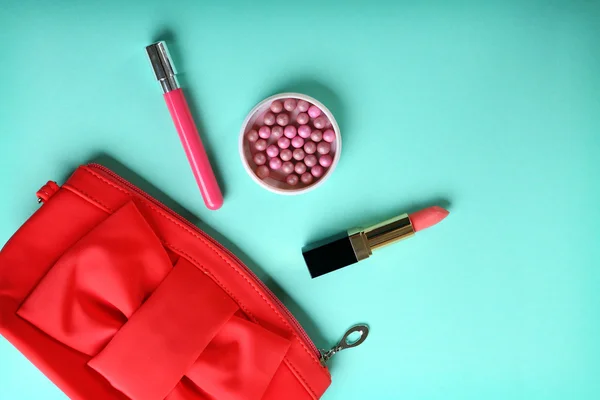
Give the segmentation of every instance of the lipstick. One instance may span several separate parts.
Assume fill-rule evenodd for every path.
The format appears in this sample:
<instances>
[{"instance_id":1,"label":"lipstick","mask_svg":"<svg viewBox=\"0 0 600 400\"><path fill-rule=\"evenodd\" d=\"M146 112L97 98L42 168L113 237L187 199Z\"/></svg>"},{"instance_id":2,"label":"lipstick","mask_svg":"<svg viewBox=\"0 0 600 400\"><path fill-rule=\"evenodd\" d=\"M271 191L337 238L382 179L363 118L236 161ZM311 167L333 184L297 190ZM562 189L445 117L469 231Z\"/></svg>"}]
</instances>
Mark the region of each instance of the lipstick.
<instances>
[{"instance_id":1,"label":"lipstick","mask_svg":"<svg viewBox=\"0 0 600 400\"><path fill-rule=\"evenodd\" d=\"M337 270L365 259L372 255L372 251L412 236L417 232L433 226L443 220L450 213L443 208L436 205L410 214L403 214L367 228L350 230L341 234L310 245L303 249L303 255L312 278Z\"/></svg>"},{"instance_id":2,"label":"lipstick","mask_svg":"<svg viewBox=\"0 0 600 400\"><path fill-rule=\"evenodd\" d=\"M223 197L193 119L183 91L179 86L176 76L176 72L165 42L161 41L145 47L153 69L163 91L163 95L183 146L191 168L206 206L211 210L215 210L221 207L223 203Z\"/></svg>"}]
</instances>

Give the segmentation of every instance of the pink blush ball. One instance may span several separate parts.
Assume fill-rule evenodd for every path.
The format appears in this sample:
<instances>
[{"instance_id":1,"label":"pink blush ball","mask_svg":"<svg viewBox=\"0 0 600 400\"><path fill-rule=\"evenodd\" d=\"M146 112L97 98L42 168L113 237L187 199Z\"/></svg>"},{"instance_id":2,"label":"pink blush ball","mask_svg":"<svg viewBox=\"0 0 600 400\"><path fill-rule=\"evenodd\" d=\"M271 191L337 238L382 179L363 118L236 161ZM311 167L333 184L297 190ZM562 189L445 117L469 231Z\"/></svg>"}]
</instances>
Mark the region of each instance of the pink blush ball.
<instances>
[{"instance_id":1,"label":"pink blush ball","mask_svg":"<svg viewBox=\"0 0 600 400\"><path fill-rule=\"evenodd\" d=\"M313 175L310 173L306 172L302 174L300 180L301 178L302 183L306 184L307 185L313 182Z\"/></svg>"},{"instance_id":2,"label":"pink blush ball","mask_svg":"<svg viewBox=\"0 0 600 400\"><path fill-rule=\"evenodd\" d=\"M313 105L314 106L310 106L308 110L308 115L312 118L316 118L320 116L321 114L321 110L317 107Z\"/></svg>"},{"instance_id":3,"label":"pink blush ball","mask_svg":"<svg viewBox=\"0 0 600 400\"><path fill-rule=\"evenodd\" d=\"M293 155L292 151L288 149L282 149L280 153L280 158L284 161L288 161L292 159Z\"/></svg>"},{"instance_id":4,"label":"pink blush ball","mask_svg":"<svg viewBox=\"0 0 600 400\"><path fill-rule=\"evenodd\" d=\"M282 163L281 159L277 158L272 158L269 162L269 167L273 170L277 170L282 167Z\"/></svg>"},{"instance_id":5,"label":"pink blush ball","mask_svg":"<svg viewBox=\"0 0 600 400\"><path fill-rule=\"evenodd\" d=\"M305 158L305 154L303 150L299 148L298 148L293 151L293 158L298 161L300 161L304 159Z\"/></svg>"},{"instance_id":6,"label":"pink blush ball","mask_svg":"<svg viewBox=\"0 0 600 400\"><path fill-rule=\"evenodd\" d=\"M287 138L291 139L295 137L297 133L297 130L295 126L289 125L285 127L283 133Z\"/></svg>"},{"instance_id":7,"label":"pink blush ball","mask_svg":"<svg viewBox=\"0 0 600 400\"><path fill-rule=\"evenodd\" d=\"M314 143L315 142L309 141L304 144L304 151L308 154L314 154L316 151L316 144Z\"/></svg>"},{"instance_id":8,"label":"pink blush ball","mask_svg":"<svg viewBox=\"0 0 600 400\"><path fill-rule=\"evenodd\" d=\"M248 141L252 143L256 142L258 140L259 136L257 131L253 129L246 134L246 136Z\"/></svg>"},{"instance_id":9,"label":"pink blush ball","mask_svg":"<svg viewBox=\"0 0 600 400\"><path fill-rule=\"evenodd\" d=\"M264 126L260 127L258 132L259 136L263 139L267 139L270 137L271 133L271 129L267 126Z\"/></svg>"},{"instance_id":10,"label":"pink blush ball","mask_svg":"<svg viewBox=\"0 0 600 400\"><path fill-rule=\"evenodd\" d=\"M298 184L299 180L298 176L294 174L291 174L286 177L286 181L290 186L294 186Z\"/></svg>"},{"instance_id":11,"label":"pink blush ball","mask_svg":"<svg viewBox=\"0 0 600 400\"><path fill-rule=\"evenodd\" d=\"M270 107L270 110L274 113L280 113L283 109L283 105L281 101L276 100L274 101L273 101Z\"/></svg>"},{"instance_id":12,"label":"pink blush ball","mask_svg":"<svg viewBox=\"0 0 600 400\"><path fill-rule=\"evenodd\" d=\"M272 158L273 157L275 157L279 155L279 150L278 146L274 145L269 145L266 150L267 155Z\"/></svg>"},{"instance_id":13,"label":"pink blush ball","mask_svg":"<svg viewBox=\"0 0 600 400\"><path fill-rule=\"evenodd\" d=\"M304 158L304 162L307 166L308 167L312 167L316 165L317 165L318 161L316 156L312 154L308 155L307 154Z\"/></svg>"},{"instance_id":14,"label":"pink blush ball","mask_svg":"<svg viewBox=\"0 0 600 400\"><path fill-rule=\"evenodd\" d=\"M267 145L267 144L266 140L262 139L258 139L255 143L255 149L258 151L263 151L266 149Z\"/></svg>"},{"instance_id":15,"label":"pink blush ball","mask_svg":"<svg viewBox=\"0 0 600 400\"><path fill-rule=\"evenodd\" d=\"M299 113L296 118L296 122L301 125L304 125L308 123L310 119L307 113Z\"/></svg>"},{"instance_id":16,"label":"pink blush ball","mask_svg":"<svg viewBox=\"0 0 600 400\"><path fill-rule=\"evenodd\" d=\"M310 137L313 142L319 142L322 140L323 136L322 132L319 130L315 130L311 133Z\"/></svg>"},{"instance_id":17,"label":"pink blush ball","mask_svg":"<svg viewBox=\"0 0 600 400\"><path fill-rule=\"evenodd\" d=\"M318 129L322 129L326 127L328 124L328 120L325 116L321 116L321 117L316 118L313 122L314 127Z\"/></svg>"},{"instance_id":18,"label":"pink blush ball","mask_svg":"<svg viewBox=\"0 0 600 400\"><path fill-rule=\"evenodd\" d=\"M290 112L295 110L297 105L297 101L294 99L286 99L283 104L285 110L290 111Z\"/></svg>"},{"instance_id":19,"label":"pink blush ball","mask_svg":"<svg viewBox=\"0 0 600 400\"><path fill-rule=\"evenodd\" d=\"M298 127L298 135L303 138L305 139L310 137L312 131L310 127L307 125L300 125L302 126Z\"/></svg>"},{"instance_id":20,"label":"pink blush ball","mask_svg":"<svg viewBox=\"0 0 600 400\"><path fill-rule=\"evenodd\" d=\"M282 137L284 130L281 126L276 126L278 125L271 127L271 137L276 140Z\"/></svg>"},{"instance_id":21,"label":"pink blush ball","mask_svg":"<svg viewBox=\"0 0 600 400\"><path fill-rule=\"evenodd\" d=\"M289 117L288 115L284 113L279 113L276 118L277 124L283 127L284 126L288 125L289 121Z\"/></svg>"},{"instance_id":22,"label":"pink blush ball","mask_svg":"<svg viewBox=\"0 0 600 400\"><path fill-rule=\"evenodd\" d=\"M332 129L328 129L323 132L323 140L327 141L325 142L333 143L335 139L335 133Z\"/></svg>"},{"instance_id":23,"label":"pink blush ball","mask_svg":"<svg viewBox=\"0 0 600 400\"><path fill-rule=\"evenodd\" d=\"M323 175L324 169L323 167L319 165L316 165L312 167L310 171L312 175L316 178L320 178Z\"/></svg>"},{"instance_id":24,"label":"pink blush ball","mask_svg":"<svg viewBox=\"0 0 600 400\"><path fill-rule=\"evenodd\" d=\"M299 100L297 104L297 109L301 112L307 112L310 106L310 105L307 101L303 100Z\"/></svg>"},{"instance_id":25,"label":"pink blush ball","mask_svg":"<svg viewBox=\"0 0 600 400\"><path fill-rule=\"evenodd\" d=\"M261 153L256 153L253 158L255 164L259 166L265 164L267 160L267 159L264 153L260 152Z\"/></svg>"},{"instance_id":26,"label":"pink blush ball","mask_svg":"<svg viewBox=\"0 0 600 400\"><path fill-rule=\"evenodd\" d=\"M282 172L287 175L293 172L294 172L294 165L292 162L288 161L282 163L281 170Z\"/></svg>"},{"instance_id":27,"label":"pink blush ball","mask_svg":"<svg viewBox=\"0 0 600 400\"><path fill-rule=\"evenodd\" d=\"M263 179L269 176L270 172L269 168L265 165L260 165L256 170L256 175L261 179Z\"/></svg>"},{"instance_id":28,"label":"pink blush ball","mask_svg":"<svg viewBox=\"0 0 600 400\"><path fill-rule=\"evenodd\" d=\"M264 124L270 126L275 124L275 116L273 113L269 112L267 112L264 116L263 120Z\"/></svg>"},{"instance_id":29,"label":"pink blush ball","mask_svg":"<svg viewBox=\"0 0 600 400\"><path fill-rule=\"evenodd\" d=\"M317 152L322 155L329 154L331 149L331 145L327 142L321 142L317 144Z\"/></svg>"},{"instance_id":30,"label":"pink blush ball","mask_svg":"<svg viewBox=\"0 0 600 400\"><path fill-rule=\"evenodd\" d=\"M282 149L287 149L290 145L290 139L286 137L281 137L277 142L278 146Z\"/></svg>"},{"instance_id":31,"label":"pink blush ball","mask_svg":"<svg viewBox=\"0 0 600 400\"><path fill-rule=\"evenodd\" d=\"M295 136L291 141L292 146L297 149L302 147L304 144L304 140L302 137L298 136Z\"/></svg>"},{"instance_id":32,"label":"pink blush ball","mask_svg":"<svg viewBox=\"0 0 600 400\"><path fill-rule=\"evenodd\" d=\"M322 155L319 159L319 163L322 167L326 168L330 167L333 161L332 157L328 154L324 155Z\"/></svg>"},{"instance_id":33,"label":"pink blush ball","mask_svg":"<svg viewBox=\"0 0 600 400\"><path fill-rule=\"evenodd\" d=\"M297 164L296 162L294 169L296 173L300 175L306 172L307 168L305 164L302 162L298 162Z\"/></svg>"}]
</instances>

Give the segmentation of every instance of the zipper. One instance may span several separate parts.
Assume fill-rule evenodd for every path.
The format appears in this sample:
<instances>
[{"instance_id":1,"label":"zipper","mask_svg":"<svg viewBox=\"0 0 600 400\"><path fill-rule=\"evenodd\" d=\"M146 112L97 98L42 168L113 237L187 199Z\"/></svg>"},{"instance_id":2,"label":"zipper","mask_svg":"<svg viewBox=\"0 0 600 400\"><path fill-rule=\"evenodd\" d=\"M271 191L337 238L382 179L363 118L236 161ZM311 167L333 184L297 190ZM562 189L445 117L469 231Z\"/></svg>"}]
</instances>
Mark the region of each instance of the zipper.
<instances>
[{"instance_id":1,"label":"zipper","mask_svg":"<svg viewBox=\"0 0 600 400\"><path fill-rule=\"evenodd\" d=\"M369 333L369 329L368 325L364 324L359 324L354 326L347 330L340 341L335 346L328 350L320 350L321 355L320 360L323 366L326 366L326 363L336 354L343 350L350 348L356 347L362 344L366 339ZM356 333L358 336L358 338L351 338L351 335Z\"/></svg>"},{"instance_id":2,"label":"zipper","mask_svg":"<svg viewBox=\"0 0 600 400\"><path fill-rule=\"evenodd\" d=\"M94 163L86 165L90 168L102 171L122 185L142 196L197 233L228 255L235 261L237 265L243 269L252 277L254 281L275 304L282 313L288 320L296 332L303 340L313 352L317 359L321 360L321 364L326 367L323 357L323 353L318 349L305 331L296 319L287 308L272 292L241 260L230 251L189 221L172 210L156 199L107 168L99 164Z\"/></svg>"}]
</instances>

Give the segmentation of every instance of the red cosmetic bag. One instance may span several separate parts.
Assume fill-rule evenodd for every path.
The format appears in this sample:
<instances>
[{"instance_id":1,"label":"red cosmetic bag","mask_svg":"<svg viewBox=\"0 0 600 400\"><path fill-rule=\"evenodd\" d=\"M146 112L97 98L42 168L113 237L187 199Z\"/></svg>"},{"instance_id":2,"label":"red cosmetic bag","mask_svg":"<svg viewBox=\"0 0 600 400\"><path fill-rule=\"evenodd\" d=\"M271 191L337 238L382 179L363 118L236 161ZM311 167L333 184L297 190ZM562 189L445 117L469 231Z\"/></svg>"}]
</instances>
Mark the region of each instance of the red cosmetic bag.
<instances>
[{"instance_id":1,"label":"red cosmetic bag","mask_svg":"<svg viewBox=\"0 0 600 400\"><path fill-rule=\"evenodd\" d=\"M0 332L72 399L195 400L304 400L320 398L331 382L330 374L317 349L292 315L261 281L238 259L215 240L145 193L101 165L80 166L61 188L51 181L38 192L42 206L14 235L0 252Z\"/></svg>"}]
</instances>

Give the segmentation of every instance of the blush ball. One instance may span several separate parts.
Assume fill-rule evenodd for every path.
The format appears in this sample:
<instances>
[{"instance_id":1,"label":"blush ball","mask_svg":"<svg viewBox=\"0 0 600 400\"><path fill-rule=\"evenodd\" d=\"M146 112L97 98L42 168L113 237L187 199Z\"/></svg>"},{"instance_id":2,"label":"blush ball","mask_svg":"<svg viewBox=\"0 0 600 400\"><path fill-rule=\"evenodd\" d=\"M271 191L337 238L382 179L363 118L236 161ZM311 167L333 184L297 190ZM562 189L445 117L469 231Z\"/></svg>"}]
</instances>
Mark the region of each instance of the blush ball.
<instances>
[{"instance_id":1,"label":"blush ball","mask_svg":"<svg viewBox=\"0 0 600 400\"><path fill-rule=\"evenodd\" d=\"M297 101L294 99L286 99L283 104L285 110L290 111L290 112L295 110L297 105Z\"/></svg>"},{"instance_id":2,"label":"blush ball","mask_svg":"<svg viewBox=\"0 0 600 400\"><path fill-rule=\"evenodd\" d=\"M278 146L282 149L287 149L290 145L290 139L286 137L281 137L277 142Z\"/></svg>"},{"instance_id":3,"label":"blush ball","mask_svg":"<svg viewBox=\"0 0 600 400\"><path fill-rule=\"evenodd\" d=\"M305 158L305 154L303 150L299 148L298 148L293 151L293 158L298 161L300 161L304 159Z\"/></svg>"},{"instance_id":4,"label":"blush ball","mask_svg":"<svg viewBox=\"0 0 600 400\"><path fill-rule=\"evenodd\" d=\"M291 174L286 177L286 181L290 186L294 186L298 184L299 180L298 176L294 174Z\"/></svg>"},{"instance_id":5,"label":"blush ball","mask_svg":"<svg viewBox=\"0 0 600 400\"><path fill-rule=\"evenodd\" d=\"M304 163L305 163L307 167L312 167L316 165L317 165L318 161L316 156L312 154L311 154L304 156Z\"/></svg>"},{"instance_id":6,"label":"blush ball","mask_svg":"<svg viewBox=\"0 0 600 400\"><path fill-rule=\"evenodd\" d=\"M246 135L248 141L252 143L257 141L259 137L258 133L256 130L252 129Z\"/></svg>"},{"instance_id":7,"label":"blush ball","mask_svg":"<svg viewBox=\"0 0 600 400\"><path fill-rule=\"evenodd\" d=\"M308 110L308 115L312 118L316 118L320 116L321 114L321 110L317 107L313 105L314 106L310 106Z\"/></svg>"},{"instance_id":8,"label":"blush ball","mask_svg":"<svg viewBox=\"0 0 600 400\"><path fill-rule=\"evenodd\" d=\"M316 151L316 144L314 143L315 142L309 141L304 144L304 151L308 154L314 154Z\"/></svg>"},{"instance_id":9,"label":"blush ball","mask_svg":"<svg viewBox=\"0 0 600 400\"><path fill-rule=\"evenodd\" d=\"M266 126L261 126L263 127L260 127L258 132L259 136L263 139L269 139L270 135L271 135L271 131L270 127Z\"/></svg>"},{"instance_id":10,"label":"blush ball","mask_svg":"<svg viewBox=\"0 0 600 400\"><path fill-rule=\"evenodd\" d=\"M313 182L313 176L311 173L307 172L306 172L302 174L300 180L301 178L302 183L306 184L307 185Z\"/></svg>"},{"instance_id":11,"label":"blush ball","mask_svg":"<svg viewBox=\"0 0 600 400\"><path fill-rule=\"evenodd\" d=\"M298 127L298 135L303 138L305 139L310 137L312 131L310 127L307 125L302 125Z\"/></svg>"},{"instance_id":12,"label":"blush ball","mask_svg":"<svg viewBox=\"0 0 600 400\"><path fill-rule=\"evenodd\" d=\"M256 170L256 175L261 179L263 179L269 176L270 172L269 168L265 165L260 165Z\"/></svg>"},{"instance_id":13,"label":"blush ball","mask_svg":"<svg viewBox=\"0 0 600 400\"><path fill-rule=\"evenodd\" d=\"M264 116L263 121L265 125L271 126L275 124L275 116L273 113L269 112L266 112Z\"/></svg>"},{"instance_id":14,"label":"blush ball","mask_svg":"<svg viewBox=\"0 0 600 400\"><path fill-rule=\"evenodd\" d=\"M308 114L304 113L299 113L296 118L296 122L301 125L307 124L309 121L310 120Z\"/></svg>"},{"instance_id":15,"label":"blush ball","mask_svg":"<svg viewBox=\"0 0 600 400\"><path fill-rule=\"evenodd\" d=\"M322 167L326 168L330 167L333 161L332 157L328 154L324 155L322 155L319 159L319 163Z\"/></svg>"},{"instance_id":16,"label":"blush ball","mask_svg":"<svg viewBox=\"0 0 600 400\"><path fill-rule=\"evenodd\" d=\"M319 130L315 130L311 133L310 137L313 142L319 142L322 140L323 136L322 132Z\"/></svg>"},{"instance_id":17,"label":"blush ball","mask_svg":"<svg viewBox=\"0 0 600 400\"><path fill-rule=\"evenodd\" d=\"M275 145L269 145L266 150L267 155L272 158L273 157L275 157L279 155L279 147Z\"/></svg>"},{"instance_id":18,"label":"blush ball","mask_svg":"<svg viewBox=\"0 0 600 400\"><path fill-rule=\"evenodd\" d=\"M283 109L283 105L281 101L277 100L276 100L271 103L270 110L274 113L280 113Z\"/></svg>"},{"instance_id":19,"label":"blush ball","mask_svg":"<svg viewBox=\"0 0 600 400\"><path fill-rule=\"evenodd\" d=\"M292 159L293 155L292 151L289 149L282 149L280 152L280 158L284 161L288 161Z\"/></svg>"},{"instance_id":20,"label":"blush ball","mask_svg":"<svg viewBox=\"0 0 600 400\"><path fill-rule=\"evenodd\" d=\"M276 158L272 158L269 162L269 166L272 170L276 170L282 167L282 162L280 158L274 157Z\"/></svg>"},{"instance_id":21,"label":"blush ball","mask_svg":"<svg viewBox=\"0 0 600 400\"><path fill-rule=\"evenodd\" d=\"M282 127L276 125L271 128L271 137L276 140L283 136L283 131L284 131Z\"/></svg>"},{"instance_id":22,"label":"blush ball","mask_svg":"<svg viewBox=\"0 0 600 400\"><path fill-rule=\"evenodd\" d=\"M334 142L335 138L335 133L332 129L328 129L323 132L323 140L330 143Z\"/></svg>"},{"instance_id":23,"label":"blush ball","mask_svg":"<svg viewBox=\"0 0 600 400\"><path fill-rule=\"evenodd\" d=\"M262 139L258 139L255 143L255 149L259 151L263 151L266 149L267 145L267 144L266 140Z\"/></svg>"},{"instance_id":24,"label":"blush ball","mask_svg":"<svg viewBox=\"0 0 600 400\"><path fill-rule=\"evenodd\" d=\"M314 127L318 129L322 129L326 127L328 124L328 120L325 116L321 116L321 117L316 118L313 122Z\"/></svg>"},{"instance_id":25,"label":"blush ball","mask_svg":"<svg viewBox=\"0 0 600 400\"><path fill-rule=\"evenodd\" d=\"M256 165L260 166L266 163L267 159L264 153L260 152L254 155L253 159Z\"/></svg>"},{"instance_id":26,"label":"blush ball","mask_svg":"<svg viewBox=\"0 0 600 400\"><path fill-rule=\"evenodd\" d=\"M289 121L289 117L288 115L284 113L279 113L276 118L277 124L281 126L285 126L288 125Z\"/></svg>"},{"instance_id":27,"label":"blush ball","mask_svg":"<svg viewBox=\"0 0 600 400\"><path fill-rule=\"evenodd\" d=\"M291 173L294 172L294 165L292 162L288 161L282 163L281 170L286 175Z\"/></svg>"},{"instance_id":28,"label":"blush ball","mask_svg":"<svg viewBox=\"0 0 600 400\"><path fill-rule=\"evenodd\" d=\"M300 175L306 172L307 168L305 164L302 162L298 162L297 164L296 162L294 169L296 173Z\"/></svg>"},{"instance_id":29,"label":"blush ball","mask_svg":"<svg viewBox=\"0 0 600 400\"><path fill-rule=\"evenodd\" d=\"M295 126L289 125L285 127L283 132L286 137L290 139L294 138L296 136L297 132L297 130Z\"/></svg>"},{"instance_id":30,"label":"blush ball","mask_svg":"<svg viewBox=\"0 0 600 400\"><path fill-rule=\"evenodd\" d=\"M319 165L316 165L312 167L310 171L312 175L316 178L320 178L323 175L324 169L323 167Z\"/></svg>"},{"instance_id":31,"label":"blush ball","mask_svg":"<svg viewBox=\"0 0 600 400\"><path fill-rule=\"evenodd\" d=\"M310 106L310 105L307 101L303 100L299 100L297 104L297 109L301 112L307 112Z\"/></svg>"},{"instance_id":32,"label":"blush ball","mask_svg":"<svg viewBox=\"0 0 600 400\"><path fill-rule=\"evenodd\" d=\"M304 144L304 140L302 137L298 136L295 136L291 141L292 146L297 149L302 147Z\"/></svg>"},{"instance_id":33,"label":"blush ball","mask_svg":"<svg viewBox=\"0 0 600 400\"><path fill-rule=\"evenodd\" d=\"M321 142L317 144L317 152L322 155L324 155L330 153L331 147L330 143L326 142Z\"/></svg>"}]
</instances>

